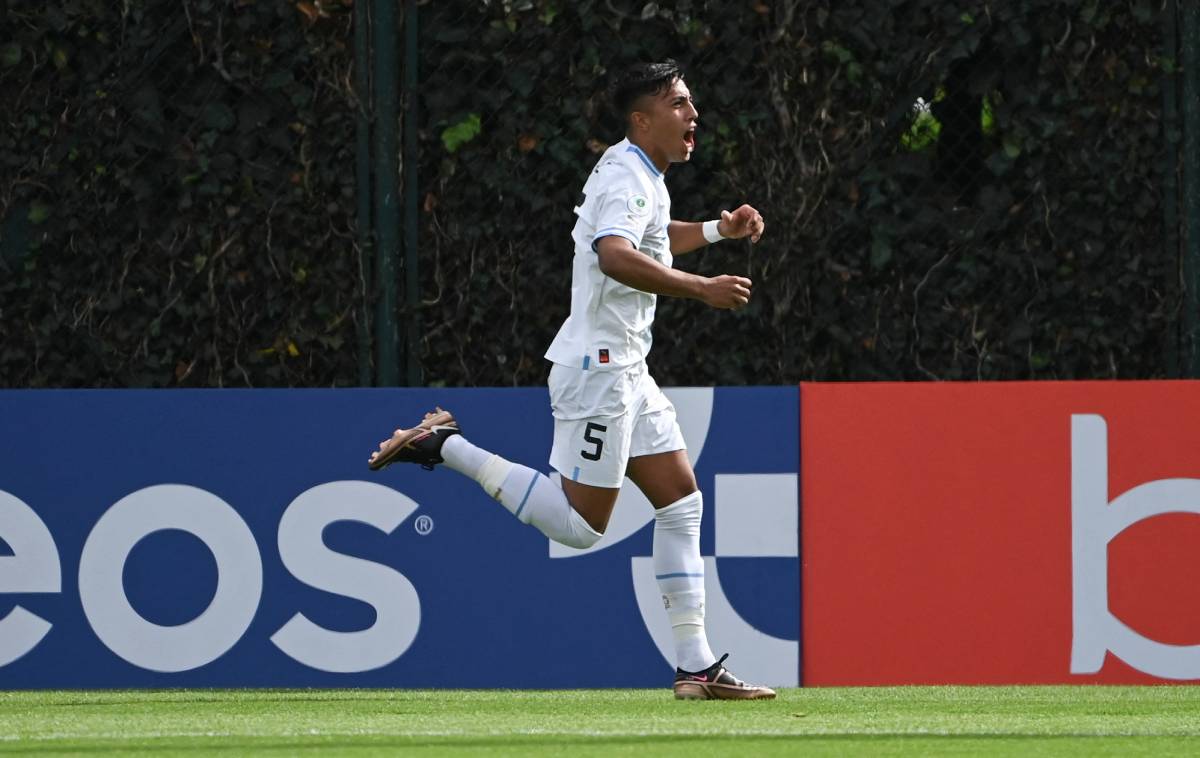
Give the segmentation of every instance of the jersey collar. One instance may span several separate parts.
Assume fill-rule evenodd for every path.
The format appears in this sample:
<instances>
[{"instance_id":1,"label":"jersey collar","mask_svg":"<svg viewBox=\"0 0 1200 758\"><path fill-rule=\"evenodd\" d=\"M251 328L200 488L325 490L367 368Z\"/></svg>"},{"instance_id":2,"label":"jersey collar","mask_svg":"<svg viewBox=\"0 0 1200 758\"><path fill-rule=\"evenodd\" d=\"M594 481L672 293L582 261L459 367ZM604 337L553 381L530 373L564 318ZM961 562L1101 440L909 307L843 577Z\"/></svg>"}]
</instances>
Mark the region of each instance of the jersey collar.
<instances>
[{"instance_id":1,"label":"jersey collar","mask_svg":"<svg viewBox=\"0 0 1200 758\"><path fill-rule=\"evenodd\" d=\"M638 157L649 172L655 177L661 176L662 172L658 170L656 166L642 149L631 142L629 142L625 152L632 152Z\"/></svg>"}]
</instances>

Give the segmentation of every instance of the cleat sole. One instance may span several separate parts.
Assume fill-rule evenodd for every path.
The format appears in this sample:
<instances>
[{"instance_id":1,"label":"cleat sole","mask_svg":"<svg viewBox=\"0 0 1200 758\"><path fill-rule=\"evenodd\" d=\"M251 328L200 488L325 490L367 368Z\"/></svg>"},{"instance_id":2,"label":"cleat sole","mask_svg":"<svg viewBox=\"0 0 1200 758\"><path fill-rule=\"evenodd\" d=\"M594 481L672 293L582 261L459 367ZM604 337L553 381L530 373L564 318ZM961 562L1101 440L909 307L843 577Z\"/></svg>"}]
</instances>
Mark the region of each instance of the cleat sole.
<instances>
[{"instance_id":1,"label":"cleat sole","mask_svg":"<svg viewBox=\"0 0 1200 758\"><path fill-rule=\"evenodd\" d=\"M435 411L425 414L424 418L416 427L398 432L387 442L369 462L369 470L378 471L394 463L401 450L426 436L434 427L448 426L457 428L454 416L449 412L437 407Z\"/></svg>"}]
</instances>

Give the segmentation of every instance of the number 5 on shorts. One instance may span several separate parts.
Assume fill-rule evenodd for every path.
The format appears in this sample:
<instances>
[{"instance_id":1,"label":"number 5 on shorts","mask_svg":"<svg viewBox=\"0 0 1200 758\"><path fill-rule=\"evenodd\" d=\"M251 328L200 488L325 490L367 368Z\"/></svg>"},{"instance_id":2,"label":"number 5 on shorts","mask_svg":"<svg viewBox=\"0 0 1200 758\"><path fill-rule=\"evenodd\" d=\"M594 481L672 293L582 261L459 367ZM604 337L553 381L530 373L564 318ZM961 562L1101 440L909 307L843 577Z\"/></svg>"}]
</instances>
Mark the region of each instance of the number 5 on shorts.
<instances>
[{"instance_id":1,"label":"number 5 on shorts","mask_svg":"<svg viewBox=\"0 0 1200 758\"><path fill-rule=\"evenodd\" d=\"M590 451L586 449L580 451L580 455L585 459L593 461L598 461L601 457L604 441L603 439L593 434L595 432L607 432L607 427L590 421L586 426L585 431L583 436L584 440L594 446L594 450Z\"/></svg>"}]
</instances>

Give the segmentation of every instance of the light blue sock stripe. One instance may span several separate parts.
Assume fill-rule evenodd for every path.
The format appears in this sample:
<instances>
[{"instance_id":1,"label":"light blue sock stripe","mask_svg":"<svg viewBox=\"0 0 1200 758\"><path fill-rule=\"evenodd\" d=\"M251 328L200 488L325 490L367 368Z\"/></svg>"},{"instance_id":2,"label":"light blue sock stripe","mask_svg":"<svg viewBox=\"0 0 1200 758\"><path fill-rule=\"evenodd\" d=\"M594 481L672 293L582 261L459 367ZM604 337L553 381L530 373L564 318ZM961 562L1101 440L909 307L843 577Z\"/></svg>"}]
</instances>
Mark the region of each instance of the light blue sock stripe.
<instances>
[{"instance_id":1,"label":"light blue sock stripe","mask_svg":"<svg viewBox=\"0 0 1200 758\"><path fill-rule=\"evenodd\" d=\"M521 502L514 514L519 520L520 514L525 506L536 483L540 474L535 471L533 476Z\"/></svg>"},{"instance_id":2,"label":"light blue sock stripe","mask_svg":"<svg viewBox=\"0 0 1200 758\"><path fill-rule=\"evenodd\" d=\"M656 580L661 580L675 578L686 578L688 577L703 578L704 574L702 573L685 573L681 572L679 573L671 573L660 575L656 575Z\"/></svg>"}]
</instances>

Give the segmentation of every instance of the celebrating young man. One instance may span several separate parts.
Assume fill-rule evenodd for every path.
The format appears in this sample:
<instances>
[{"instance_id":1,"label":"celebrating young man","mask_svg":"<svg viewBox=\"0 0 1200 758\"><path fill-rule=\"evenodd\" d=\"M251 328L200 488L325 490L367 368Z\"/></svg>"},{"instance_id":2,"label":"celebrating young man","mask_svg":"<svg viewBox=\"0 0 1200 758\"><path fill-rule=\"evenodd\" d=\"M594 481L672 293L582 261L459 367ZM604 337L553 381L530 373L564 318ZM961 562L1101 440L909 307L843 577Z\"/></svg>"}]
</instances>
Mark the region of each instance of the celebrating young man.
<instances>
[{"instance_id":1,"label":"celebrating young man","mask_svg":"<svg viewBox=\"0 0 1200 758\"><path fill-rule=\"evenodd\" d=\"M438 408L412 429L400 429L371 456L369 466L375 470L396 462L411 462L430 468L440 463L473 479L525 524L531 524L551 539L578 549L592 546L604 533L626 475L642 490L655 509L653 564L673 633L677 656L674 694L682 699L755 699L775 697L773 690L739 681L710 650L704 628L704 564L698 547L703 503L671 402L648 373L646 364L657 295L695 298L715 308L736 309L748 304L752 282L739 276L704 277L672 269L672 258L723 239L760 238L765 228L762 216L748 204L705 223L672 220L664 175L670 164L688 161L694 148L698 113L678 65L671 61L633 66L615 81L613 103L626 120L626 138L607 149L589 176L575 210L571 311L545 355L552 364L548 382L555 423L550 463L562 476L561 488L543 474L480 449L466 440L452 414Z\"/></svg>"}]
</instances>

